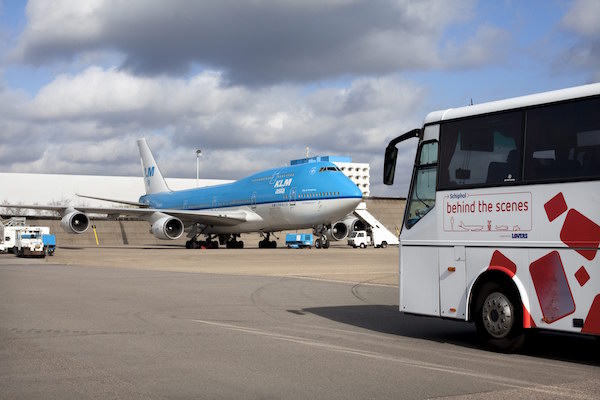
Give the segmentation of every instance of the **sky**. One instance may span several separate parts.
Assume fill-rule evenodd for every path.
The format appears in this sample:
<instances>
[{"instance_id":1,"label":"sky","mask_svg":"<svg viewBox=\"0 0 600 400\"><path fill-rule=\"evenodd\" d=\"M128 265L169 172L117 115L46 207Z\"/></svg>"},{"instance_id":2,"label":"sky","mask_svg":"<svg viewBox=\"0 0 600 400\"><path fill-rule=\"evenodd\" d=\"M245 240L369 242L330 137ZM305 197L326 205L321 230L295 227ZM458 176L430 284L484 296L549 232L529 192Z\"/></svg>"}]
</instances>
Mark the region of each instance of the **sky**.
<instances>
[{"instance_id":1,"label":"sky","mask_svg":"<svg viewBox=\"0 0 600 400\"><path fill-rule=\"evenodd\" d=\"M371 196L406 196L413 164L416 140L400 144L395 186L382 185L383 152L390 139L421 125L428 112L600 81L600 0L559 1L393 0L177 0L150 2L143 0L0 0L0 172L137 176L141 171L135 139L145 136L165 177L194 178L196 174L196 149L202 149L201 178L238 179L264 169L287 165L291 159L317 155L350 155L354 161L371 163Z\"/></svg>"}]
</instances>

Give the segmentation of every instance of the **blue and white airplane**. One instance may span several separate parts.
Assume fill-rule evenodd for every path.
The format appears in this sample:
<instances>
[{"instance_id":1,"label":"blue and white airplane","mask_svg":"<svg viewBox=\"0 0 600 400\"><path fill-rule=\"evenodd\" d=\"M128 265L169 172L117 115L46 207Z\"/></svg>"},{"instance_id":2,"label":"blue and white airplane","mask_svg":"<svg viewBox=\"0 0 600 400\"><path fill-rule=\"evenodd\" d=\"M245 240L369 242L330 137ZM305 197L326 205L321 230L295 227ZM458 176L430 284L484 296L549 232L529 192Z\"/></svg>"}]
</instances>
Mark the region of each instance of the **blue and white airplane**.
<instances>
[{"instance_id":1,"label":"blue and white airplane","mask_svg":"<svg viewBox=\"0 0 600 400\"><path fill-rule=\"evenodd\" d=\"M87 213L107 214L110 218L122 215L133 216L147 220L151 225L150 231L157 239L176 240L186 231L189 239L186 244L187 248L218 247L219 243L230 248L243 248L243 242L238 240L241 233L260 232L265 237L259 244L260 248L276 247L276 241L270 241L270 233L281 231L312 228L319 237L315 241L315 247L329 248L328 229L331 237L331 223L340 219L353 212L362 199L362 191L331 162L313 162L273 169L260 172L232 183L178 191L170 191L145 140L140 138L137 142L140 151L146 194L141 196L138 202L125 201L89 196L80 196L135 206L137 208L60 207L54 206L14 206L20 208L42 209L58 211L62 215L61 226L67 233L84 233L90 225ZM204 241L198 239L205 235Z\"/></svg>"}]
</instances>

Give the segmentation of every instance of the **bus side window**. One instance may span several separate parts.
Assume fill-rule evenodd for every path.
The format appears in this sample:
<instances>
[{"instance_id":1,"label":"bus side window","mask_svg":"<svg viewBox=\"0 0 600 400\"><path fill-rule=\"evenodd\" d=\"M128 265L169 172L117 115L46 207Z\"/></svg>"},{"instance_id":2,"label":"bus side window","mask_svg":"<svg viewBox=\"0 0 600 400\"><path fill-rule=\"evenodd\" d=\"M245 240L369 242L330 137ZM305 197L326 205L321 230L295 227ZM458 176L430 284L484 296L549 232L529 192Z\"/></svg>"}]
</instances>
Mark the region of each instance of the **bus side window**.
<instances>
[{"instance_id":1,"label":"bus side window","mask_svg":"<svg viewBox=\"0 0 600 400\"><path fill-rule=\"evenodd\" d=\"M521 180L522 160L523 125L523 111L513 111L500 114L488 115L461 120L447 122L441 126L440 144L441 148L440 157L440 177L439 186L440 190L455 189L471 186L487 186L512 184Z\"/></svg>"},{"instance_id":2,"label":"bus side window","mask_svg":"<svg viewBox=\"0 0 600 400\"><path fill-rule=\"evenodd\" d=\"M558 104L544 106L527 111L525 179L529 181L562 180L577 180L581 178L600 176L600 111L600 98L593 98Z\"/></svg>"},{"instance_id":3,"label":"bus side window","mask_svg":"<svg viewBox=\"0 0 600 400\"><path fill-rule=\"evenodd\" d=\"M406 225L409 229L415 224L434 207L435 202L437 167L438 149L438 141L424 142L420 147L417 161L416 170L410 193L410 200L407 208Z\"/></svg>"}]
</instances>

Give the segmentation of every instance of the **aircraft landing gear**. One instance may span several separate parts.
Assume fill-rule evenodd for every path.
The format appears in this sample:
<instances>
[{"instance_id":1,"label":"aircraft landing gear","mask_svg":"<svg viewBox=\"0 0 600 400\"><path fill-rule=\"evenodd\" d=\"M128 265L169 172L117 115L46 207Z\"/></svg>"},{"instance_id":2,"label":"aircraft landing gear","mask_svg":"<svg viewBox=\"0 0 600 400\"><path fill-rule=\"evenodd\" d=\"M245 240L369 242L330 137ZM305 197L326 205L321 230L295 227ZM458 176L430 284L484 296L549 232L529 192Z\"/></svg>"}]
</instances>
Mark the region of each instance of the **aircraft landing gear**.
<instances>
[{"instance_id":1,"label":"aircraft landing gear","mask_svg":"<svg viewBox=\"0 0 600 400\"><path fill-rule=\"evenodd\" d=\"M198 249L202 247L202 243L205 243L203 242L197 241L196 238L192 238L191 240L186 241L186 249Z\"/></svg>"},{"instance_id":2,"label":"aircraft landing gear","mask_svg":"<svg viewBox=\"0 0 600 400\"><path fill-rule=\"evenodd\" d=\"M325 233L327 231L327 227L323 225L319 225L318 227L313 230L313 234L317 237L314 244L315 248L319 249L321 248L326 249L330 247L330 242L328 238Z\"/></svg>"},{"instance_id":3,"label":"aircraft landing gear","mask_svg":"<svg viewBox=\"0 0 600 400\"><path fill-rule=\"evenodd\" d=\"M211 240L214 238L210 235L205 235L207 236L205 241L198 241L198 234L191 239L186 242L186 249L217 249L219 246L219 242L215 240Z\"/></svg>"},{"instance_id":4,"label":"aircraft landing gear","mask_svg":"<svg viewBox=\"0 0 600 400\"><path fill-rule=\"evenodd\" d=\"M259 242L259 248L276 248L277 246L277 242L275 241L270 241L270 237L271 233L267 231L266 236L263 240Z\"/></svg>"},{"instance_id":5,"label":"aircraft landing gear","mask_svg":"<svg viewBox=\"0 0 600 400\"><path fill-rule=\"evenodd\" d=\"M238 234L234 234L227 240L226 244L226 248L231 249L242 249L244 246L244 242L240 240L241 241L236 240L241 236Z\"/></svg>"},{"instance_id":6,"label":"aircraft landing gear","mask_svg":"<svg viewBox=\"0 0 600 400\"><path fill-rule=\"evenodd\" d=\"M328 240L327 236L323 235L321 237L316 239L314 244L317 249L321 248L325 249L329 248L330 244L329 240Z\"/></svg>"}]
</instances>

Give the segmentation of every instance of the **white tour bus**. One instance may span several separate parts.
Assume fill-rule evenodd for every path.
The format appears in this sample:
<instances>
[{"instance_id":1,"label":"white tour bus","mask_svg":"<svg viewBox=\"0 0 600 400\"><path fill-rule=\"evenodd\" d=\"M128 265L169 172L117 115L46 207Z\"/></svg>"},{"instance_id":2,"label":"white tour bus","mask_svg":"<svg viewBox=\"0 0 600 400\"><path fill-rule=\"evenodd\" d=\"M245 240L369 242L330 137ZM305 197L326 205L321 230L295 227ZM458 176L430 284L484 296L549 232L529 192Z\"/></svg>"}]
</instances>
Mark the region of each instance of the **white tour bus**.
<instances>
[{"instance_id":1,"label":"white tour bus","mask_svg":"<svg viewBox=\"0 0 600 400\"><path fill-rule=\"evenodd\" d=\"M393 184L398 142L417 137L419 141L400 240L400 311L415 314L474 321L481 336L492 346L504 350L514 350L523 344L525 329L533 328L600 336L600 83L431 113L426 118L422 129L415 129L391 141L386 150L384 183Z\"/></svg>"}]
</instances>

